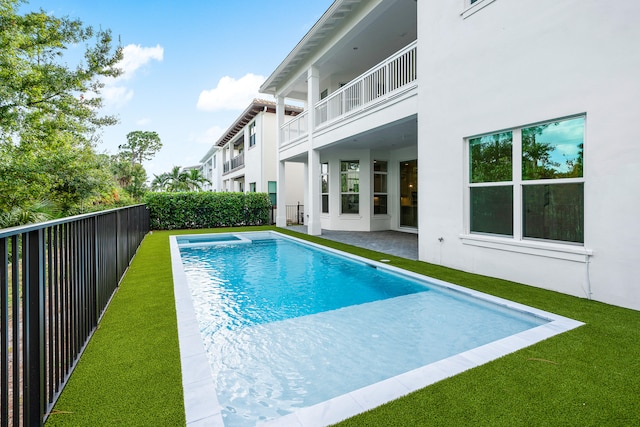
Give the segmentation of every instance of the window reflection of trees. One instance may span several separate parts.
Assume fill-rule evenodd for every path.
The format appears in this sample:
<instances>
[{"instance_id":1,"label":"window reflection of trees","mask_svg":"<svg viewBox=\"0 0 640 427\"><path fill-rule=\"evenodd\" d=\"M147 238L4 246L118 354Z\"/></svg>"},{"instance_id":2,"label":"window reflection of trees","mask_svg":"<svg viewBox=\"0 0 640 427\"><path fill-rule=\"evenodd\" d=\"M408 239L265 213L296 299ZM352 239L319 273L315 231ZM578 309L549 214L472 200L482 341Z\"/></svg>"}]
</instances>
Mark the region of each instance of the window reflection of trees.
<instances>
[{"instance_id":1,"label":"window reflection of trees","mask_svg":"<svg viewBox=\"0 0 640 427\"><path fill-rule=\"evenodd\" d=\"M525 180L566 178L577 178L582 177L583 161L583 117L566 121L549 123L522 129L522 175ZM579 134L574 136L569 133L575 129ZM576 154L566 153L575 150ZM561 147L565 149L563 154Z\"/></svg>"},{"instance_id":2,"label":"window reflection of trees","mask_svg":"<svg viewBox=\"0 0 640 427\"><path fill-rule=\"evenodd\" d=\"M513 132L509 131L469 139L470 207L470 228L472 232L483 232L493 234L512 234L512 221L513 203L521 203L513 199L514 186L504 184L511 182L522 190L522 237L580 243L584 242L584 189L583 170L584 142L584 116L522 128L520 132L515 131L515 144L521 144L522 154L520 159L513 157ZM513 171L521 167L522 175L521 180L513 176Z\"/></svg>"}]
</instances>

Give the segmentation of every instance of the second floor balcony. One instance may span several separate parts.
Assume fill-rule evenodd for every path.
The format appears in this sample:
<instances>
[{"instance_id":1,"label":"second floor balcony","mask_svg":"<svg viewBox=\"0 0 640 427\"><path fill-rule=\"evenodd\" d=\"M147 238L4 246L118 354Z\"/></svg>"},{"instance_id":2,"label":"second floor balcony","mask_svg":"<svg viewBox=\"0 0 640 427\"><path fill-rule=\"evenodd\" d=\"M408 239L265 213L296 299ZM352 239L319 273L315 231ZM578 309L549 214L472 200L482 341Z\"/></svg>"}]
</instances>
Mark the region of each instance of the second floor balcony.
<instances>
[{"instance_id":1,"label":"second floor balcony","mask_svg":"<svg viewBox=\"0 0 640 427\"><path fill-rule=\"evenodd\" d=\"M245 162L244 159L244 152L242 152L228 161L224 162L223 165L223 174L226 174L234 171L240 168L244 167Z\"/></svg>"},{"instance_id":2,"label":"second floor balcony","mask_svg":"<svg viewBox=\"0 0 640 427\"><path fill-rule=\"evenodd\" d=\"M376 105L384 106L384 104L402 92L417 89L417 41L415 41L346 84L341 88L320 101L314 107L314 122L311 130L320 129L362 112ZM281 147L302 139L308 135L310 128L308 111L305 111L281 127Z\"/></svg>"}]
</instances>

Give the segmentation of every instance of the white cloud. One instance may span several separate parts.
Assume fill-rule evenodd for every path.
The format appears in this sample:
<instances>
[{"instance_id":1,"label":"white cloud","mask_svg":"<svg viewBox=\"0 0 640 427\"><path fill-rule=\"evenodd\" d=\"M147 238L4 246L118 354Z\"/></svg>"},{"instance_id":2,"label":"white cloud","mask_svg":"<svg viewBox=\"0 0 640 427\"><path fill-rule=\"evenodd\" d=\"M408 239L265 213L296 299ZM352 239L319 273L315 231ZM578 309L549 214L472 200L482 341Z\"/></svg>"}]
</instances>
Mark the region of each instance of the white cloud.
<instances>
[{"instance_id":1,"label":"white cloud","mask_svg":"<svg viewBox=\"0 0 640 427\"><path fill-rule=\"evenodd\" d=\"M145 126L151 123L152 121L150 118L146 117L144 118L139 119L136 121L136 125L141 126Z\"/></svg>"},{"instance_id":2,"label":"white cloud","mask_svg":"<svg viewBox=\"0 0 640 427\"><path fill-rule=\"evenodd\" d=\"M138 70L153 60L162 61L164 50L159 44L154 47L143 47L139 45L130 44L123 48L123 58L117 65L124 73L115 79L105 80L105 86L102 91L102 97L106 106L113 108L118 108L122 107L133 98L134 93L133 89L126 87L125 82L132 79Z\"/></svg>"},{"instance_id":3,"label":"white cloud","mask_svg":"<svg viewBox=\"0 0 640 427\"><path fill-rule=\"evenodd\" d=\"M105 103L106 104L114 108L118 108L123 106L133 98L133 90L127 88L123 86L111 85L107 84L102 90L102 97Z\"/></svg>"},{"instance_id":4,"label":"white cloud","mask_svg":"<svg viewBox=\"0 0 640 427\"><path fill-rule=\"evenodd\" d=\"M232 110L241 110L247 107L254 98L259 98L259 88L265 80L265 77L249 73L237 80L229 76L221 77L216 88L209 90L204 90L200 93L197 105L197 109L207 111Z\"/></svg>"},{"instance_id":5,"label":"white cloud","mask_svg":"<svg viewBox=\"0 0 640 427\"><path fill-rule=\"evenodd\" d=\"M205 132L198 135L193 136L192 140L199 144L208 144L213 145L220 137L226 129L219 126L213 126L205 130Z\"/></svg>"},{"instance_id":6,"label":"white cloud","mask_svg":"<svg viewBox=\"0 0 640 427\"><path fill-rule=\"evenodd\" d=\"M162 61L164 50L159 44L154 47L143 47L139 45L129 44L123 48L123 59L119 62L118 67L122 69L123 73L119 78L127 80L132 78L139 69L153 60Z\"/></svg>"}]
</instances>

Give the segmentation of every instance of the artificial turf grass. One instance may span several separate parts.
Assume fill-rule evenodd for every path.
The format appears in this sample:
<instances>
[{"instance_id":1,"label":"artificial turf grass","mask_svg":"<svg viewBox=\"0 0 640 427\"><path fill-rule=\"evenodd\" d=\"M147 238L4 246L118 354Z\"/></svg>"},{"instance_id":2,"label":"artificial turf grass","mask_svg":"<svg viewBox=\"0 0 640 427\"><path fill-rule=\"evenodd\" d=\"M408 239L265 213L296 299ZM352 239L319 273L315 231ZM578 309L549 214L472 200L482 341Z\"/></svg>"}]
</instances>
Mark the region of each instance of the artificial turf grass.
<instances>
[{"instance_id":1,"label":"artificial turf grass","mask_svg":"<svg viewBox=\"0 0 640 427\"><path fill-rule=\"evenodd\" d=\"M47 422L47 426L52 426L163 425L185 425L177 328L167 235L153 233L146 236L102 319L97 331L93 336Z\"/></svg>"},{"instance_id":2,"label":"artificial turf grass","mask_svg":"<svg viewBox=\"0 0 640 427\"><path fill-rule=\"evenodd\" d=\"M342 426L493 425L548 425L640 425L640 409L637 397L640 393L640 330L640 312L621 308L502 280L467 273L417 261L413 261L279 228L277 231L375 260L386 258L393 265L586 322L583 326L435 384L343 422ZM101 325L76 370L55 409L75 413L50 416L49 424L57 425L184 425L182 395L168 239L169 234L239 231L276 228L269 227L155 232L146 238ZM146 345L147 351L153 351L157 345L176 348L163 350L162 360L155 361L174 373L163 384L172 393L160 397L157 383L147 380L154 371L140 366L136 392L120 396L118 404L105 400L95 391L110 373L100 367L109 366L109 370L126 370L130 366L150 364L143 350L118 366L100 360L112 346L122 346L125 342L120 335L128 335L132 326L123 314L136 315L147 291L136 293L117 305L129 305L111 313L124 289L137 282L171 291L163 293L154 303L169 305L170 327L147 329L150 345ZM114 373L112 393L132 383L128 376ZM78 414L95 411L100 408L102 415L81 418ZM116 326L120 329L102 338L103 330ZM91 349L100 336L101 348ZM105 322L112 317L122 317L109 324ZM166 411L150 416L148 411ZM84 362L94 368L83 368ZM128 278L135 273L136 281Z\"/></svg>"},{"instance_id":3,"label":"artificial turf grass","mask_svg":"<svg viewBox=\"0 0 640 427\"><path fill-rule=\"evenodd\" d=\"M271 229L273 227L251 227L208 230L180 230L153 232L145 237L99 325L47 420L46 426L181 426L185 424L185 419L177 325L169 243L169 235Z\"/></svg>"}]
</instances>

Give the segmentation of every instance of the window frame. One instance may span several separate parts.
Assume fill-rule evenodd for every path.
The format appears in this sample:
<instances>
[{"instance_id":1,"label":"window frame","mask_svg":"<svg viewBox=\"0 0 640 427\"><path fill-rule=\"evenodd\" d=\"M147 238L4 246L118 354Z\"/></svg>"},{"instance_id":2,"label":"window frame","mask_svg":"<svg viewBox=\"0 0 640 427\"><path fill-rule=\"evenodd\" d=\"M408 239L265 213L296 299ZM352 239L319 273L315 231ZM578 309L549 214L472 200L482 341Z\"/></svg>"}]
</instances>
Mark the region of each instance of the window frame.
<instances>
[{"instance_id":1,"label":"window frame","mask_svg":"<svg viewBox=\"0 0 640 427\"><path fill-rule=\"evenodd\" d=\"M329 195L330 187L329 162L324 162L320 164L320 193L321 197L320 204L322 214L326 214L330 213L330 199ZM326 178L326 192L323 191L323 182Z\"/></svg>"},{"instance_id":2,"label":"window frame","mask_svg":"<svg viewBox=\"0 0 640 427\"><path fill-rule=\"evenodd\" d=\"M256 122L255 120L249 124L249 148L251 148L255 147L257 142L256 139L257 139L256 134Z\"/></svg>"},{"instance_id":3,"label":"window frame","mask_svg":"<svg viewBox=\"0 0 640 427\"><path fill-rule=\"evenodd\" d=\"M372 211L374 216L379 215L388 215L388 203L389 199L388 194L388 174L389 162L386 160L380 160L374 159L372 169L373 173L372 192L372 203L373 209ZM377 213L376 212L375 198L381 196L385 197L386 201L384 205L385 211ZM384 191L375 191L376 175L384 176L385 187ZM385 171L376 171L376 164L379 162L385 164Z\"/></svg>"},{"instance_id":4,"label":"window frame","mask_svg":"<svg viewBox=\"0 0 640 427\"><path fill-rule=\"evenodd\" d=\"M360 175L361 169L359 160L340 160L340 215L360 215L359 202ZM349 181L349 173L357 172L357 187L353 187L354 191L349 191L348 186L347 187L347 191L343 191L343 180ZM344 212L345 197L353 197L354 203L357 207L356 211ZM347 168L347 170L343 170L343 164L357 164L359 169L355 170Z\"/></svg>"},{"instance_id":5,"label":"window frame","mask_svg":"<svg viewBox=\"0 0 640 427\"><path fill-rule=\"evenodd\" d=\"M464 212L465 232L462 237L463 243L487 247L492 247L499 242L514 247L542 246L549 247L564 247L558 250L557 257L566 259L562 253L585 253L585 232L581 242L566 241L532 237L526 237L524 227L524 186L575 184L582 184L583 188L582 198L583 202L582 211L583 222L582 226L584 233L585 201L586 164L584 148L587 144L587 113L581 113L507 129L471 136L464 139L465 157L465 185ZM552 123L567 121L581 118L583 121L583 139L582 176L566 178L526 179L522 176L523 163L522 138L522 130L536 126ZM500 234L475 232L471 232L471 187L498 186L500 185L512 185L513 191L513 236ZM470 141L479 137L501 133L512 131L512 181L506 181L475 183L471 182L471 148ZM488 242L486 245L477 242Z\"/></svg>"}]
</instances>

